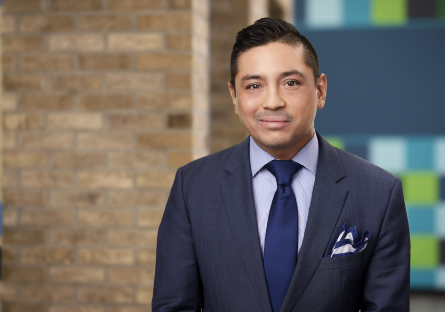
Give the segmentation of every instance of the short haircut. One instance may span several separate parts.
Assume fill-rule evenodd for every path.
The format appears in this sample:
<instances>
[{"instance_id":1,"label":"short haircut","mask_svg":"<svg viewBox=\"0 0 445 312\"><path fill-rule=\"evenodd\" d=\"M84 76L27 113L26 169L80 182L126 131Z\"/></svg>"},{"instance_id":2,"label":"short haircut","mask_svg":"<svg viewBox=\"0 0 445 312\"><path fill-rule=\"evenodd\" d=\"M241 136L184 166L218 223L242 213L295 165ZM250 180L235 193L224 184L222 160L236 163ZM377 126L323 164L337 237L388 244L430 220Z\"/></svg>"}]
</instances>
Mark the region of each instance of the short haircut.
<instances>
[{"instance_id":1,"label":"short haircut","mask_svg":"<svg viewBox=\"0 0 445 312\"><path fill-rule=\"evenodd\" d=\"M293 25L278 18L262 18L238 32L232 49L230 65L231 79L231 83L235 91L235 77L238 72L238 66L237 62L239 55L248 50L257 47L269 44L275 42L279 42L291 45L295 47L302 47L304 52L304 60L307 65L312 68L315 83L316 85L319 74L319 64L318 57L315 50L307 38L300 34L298 30Z\"/></svg>"}]
</instances>

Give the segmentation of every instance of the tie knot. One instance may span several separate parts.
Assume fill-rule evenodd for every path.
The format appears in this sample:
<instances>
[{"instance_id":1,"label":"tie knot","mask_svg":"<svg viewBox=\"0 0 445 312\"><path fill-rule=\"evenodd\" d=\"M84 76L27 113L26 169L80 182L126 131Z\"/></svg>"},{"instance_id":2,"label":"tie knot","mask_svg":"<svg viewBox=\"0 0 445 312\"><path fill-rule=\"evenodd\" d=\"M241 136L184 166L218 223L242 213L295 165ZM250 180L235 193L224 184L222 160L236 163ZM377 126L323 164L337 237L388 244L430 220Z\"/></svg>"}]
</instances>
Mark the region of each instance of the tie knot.
<instances>
[{"instance_id":1,"label":"tie knot","mask_svg":"<svg viewBox=\"0 0 445 312\"><path fill-rule=\"evenodd\" d=\"M302 166L302 165L298 163L291 160L273 160L266 164L264 167L275 176L278 185L290 185L293 177L298 171Z\"/></svg>"}]
</instances>

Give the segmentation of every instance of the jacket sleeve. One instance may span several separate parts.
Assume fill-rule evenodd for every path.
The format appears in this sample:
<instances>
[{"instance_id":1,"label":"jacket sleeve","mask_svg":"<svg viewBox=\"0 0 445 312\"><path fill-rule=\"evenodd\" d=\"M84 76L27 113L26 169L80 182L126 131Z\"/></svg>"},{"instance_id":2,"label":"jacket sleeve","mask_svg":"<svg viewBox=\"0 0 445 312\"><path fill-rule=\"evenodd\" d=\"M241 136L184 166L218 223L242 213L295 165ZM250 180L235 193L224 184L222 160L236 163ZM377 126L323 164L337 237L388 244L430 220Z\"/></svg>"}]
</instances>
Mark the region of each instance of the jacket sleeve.
<instances>
[{"instance_id":1,"label":"jacket sleeve","mask_svg":"<svg viewBox=\"0 0 445 312\"><path fill-rule=\"evenodd\" d=\"M203 305L202 284L200 278L199 270L195 252L190 220L186 210L183 193L181 169L178 169L158 232L155 277L152 304L152 312L179 311L200 311Z\"/></svg>"},{"instance_id":2,"label":"jacket sleeve","mask_svg":"<svg viewBox=\"0 0 445 312\"><path fill-rule=\"evenodd\" d=\"M396 178L389 200L379 236L372 256L366 270L361 299L361 312L368 312L375 311L382 312L409 312L410 270L410 240L408 223L402 188L400 180Z\"/></svg>"}]
</instances>

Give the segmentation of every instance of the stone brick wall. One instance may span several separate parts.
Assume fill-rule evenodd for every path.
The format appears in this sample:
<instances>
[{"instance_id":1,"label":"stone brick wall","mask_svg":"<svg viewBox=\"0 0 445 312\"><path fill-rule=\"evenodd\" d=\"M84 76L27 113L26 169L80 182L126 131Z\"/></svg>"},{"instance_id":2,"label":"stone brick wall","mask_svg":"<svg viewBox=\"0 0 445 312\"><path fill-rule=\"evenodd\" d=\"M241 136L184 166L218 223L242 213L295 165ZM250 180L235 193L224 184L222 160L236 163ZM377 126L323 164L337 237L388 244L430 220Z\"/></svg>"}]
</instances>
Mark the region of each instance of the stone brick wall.
<instances>
[{"instance_id":1,"label":"stone brick wall","mask_svg":"<svg viewBox=\"0 0 445 312\"><path fill-rule=\"evenodd\" d=\"M3 275L2 296L4 312L143 312L150 311L155 258L156 233L176 168L208 152L209 87L208 0L3 0L3 7L3 152Z\"/></svg>"},{"instance_id":2,"label":"stone brick wall","mask_svg":"<svg viewBox=\"0 0 445 312\"><path fill-rule=\"evenodd\" d=\"M247 137L247 133L241 124L237 115L234 114L234 110L228 89L227 83L230 79L230 55L236 33L249 24L249 0L213 0L211 11L211 113L211 151L215 152L231 146L240 142Z\"/></svg>"}]
</instances>

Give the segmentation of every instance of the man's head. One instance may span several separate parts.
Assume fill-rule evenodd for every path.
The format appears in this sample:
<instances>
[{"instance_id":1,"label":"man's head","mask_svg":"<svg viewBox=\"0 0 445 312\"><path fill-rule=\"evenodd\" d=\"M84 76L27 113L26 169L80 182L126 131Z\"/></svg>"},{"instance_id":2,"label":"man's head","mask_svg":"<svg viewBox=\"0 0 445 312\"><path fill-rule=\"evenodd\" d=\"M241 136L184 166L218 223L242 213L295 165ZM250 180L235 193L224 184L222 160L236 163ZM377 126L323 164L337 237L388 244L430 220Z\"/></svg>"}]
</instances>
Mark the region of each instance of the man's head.
<instances>
[{"instance_id":1,"label":"man's head","mask_svg":"<svg viewBox=\"0 0 445 312\"><path fill-rule=\"evenodd\" d=\"M293 25L278 18L262 18L238 32L232 49L230 67L232 85L235 89L235 77L238 72L238 58L240 54L252 48L268 44L274 42L286 43L295 47L302 47L304 51L304 59L307 65L312 68L315 82L316 83L319 71L319 64L318 57L315 50L309 41L303 36L299 32Z\"/></svg>"},{"instance_id":2,"label":"man's head","mask_svg":"<svg viewBox=\"0 0 445 312\"><path fill-rule=\"evenodd\" d=\"M311 139L314 132L314 121L317 109L321 109L325 102L327 82L324 74L318 75L318 60L315 52L309 42L291 25L279 19L265 18L256 22L238 33L232 54L231 69L232 78L228 85L235 110L247 131L259 146L278 159L290 159Z\"/></svg>"}]
</instances>

